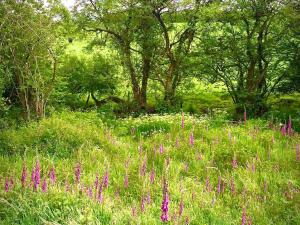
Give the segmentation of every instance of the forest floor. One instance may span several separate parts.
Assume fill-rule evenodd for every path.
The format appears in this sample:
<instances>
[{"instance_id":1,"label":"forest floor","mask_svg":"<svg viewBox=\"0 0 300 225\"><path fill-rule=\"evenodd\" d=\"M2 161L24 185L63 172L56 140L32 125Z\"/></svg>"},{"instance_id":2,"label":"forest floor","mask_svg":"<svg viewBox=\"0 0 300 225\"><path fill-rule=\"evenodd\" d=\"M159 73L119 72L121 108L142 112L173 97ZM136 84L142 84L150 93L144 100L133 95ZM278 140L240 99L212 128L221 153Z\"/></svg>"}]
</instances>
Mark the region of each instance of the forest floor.
<instances>
[{"instance_id":1,"label":"forest floor","mask_svg":"<svg viewBox=\"0 0 300 225\"><path fill-rule=\"evenodd\" d=\"M113 120L101 120L96 112L83 113L79 112L60 112L38 122L33 122L18 128L7 129L0 133L0 224L161 224L163 219L172 224L290 224L300 224L300 137L298 133L287 130L282 132L279 125L265 120L249 120L238 123L231 123L217 117L204 117L175 114L155 115Z\"/></svg>"}]
</instances>

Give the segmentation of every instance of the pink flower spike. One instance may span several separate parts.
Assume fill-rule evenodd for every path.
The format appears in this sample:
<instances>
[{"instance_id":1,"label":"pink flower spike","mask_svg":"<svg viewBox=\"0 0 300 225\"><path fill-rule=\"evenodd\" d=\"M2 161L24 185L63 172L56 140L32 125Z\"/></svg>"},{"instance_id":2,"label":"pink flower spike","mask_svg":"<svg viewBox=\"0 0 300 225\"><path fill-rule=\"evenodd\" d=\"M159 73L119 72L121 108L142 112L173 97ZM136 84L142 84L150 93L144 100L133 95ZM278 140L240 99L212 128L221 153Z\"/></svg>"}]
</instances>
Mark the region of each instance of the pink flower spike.
<instances>
[{"instance_id":1,"label":"pink flower spike","mask_svg":"<svg viewBox=\"0 0 300 225\"><path fill-rule=\"evenodd\" d=\"M42 185L42 191L43 193L47 192L47 183L46 179L44 179Z\"/></svg>"}]
</instances>

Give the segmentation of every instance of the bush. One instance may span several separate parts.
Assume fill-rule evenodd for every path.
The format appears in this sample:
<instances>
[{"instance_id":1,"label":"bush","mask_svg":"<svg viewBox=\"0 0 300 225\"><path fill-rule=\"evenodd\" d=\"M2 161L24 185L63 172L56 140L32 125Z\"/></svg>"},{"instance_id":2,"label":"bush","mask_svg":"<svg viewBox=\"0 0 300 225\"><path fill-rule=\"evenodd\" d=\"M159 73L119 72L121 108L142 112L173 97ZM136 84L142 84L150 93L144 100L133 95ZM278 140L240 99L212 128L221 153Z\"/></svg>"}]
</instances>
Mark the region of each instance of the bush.
<instances>
[{"instance_id":1,"label":"bush","mask_svg":"<svg viewBox=\"0 0 300 225\"><path fill-rule=\"evenodd\" d=\"M66 157L68 156L77 149L85 147L89 145L99 145L99 128L102 127L102 122L95 113L90 113L86 114L78 112L61 112L63 113L53 115L51 118L47 118L37 122L32 122L32 123L17 129L8 129L2 132L0 135L1 154L24 154L25 152L30 154L34 150L42 154L47 154L54 155L58 157ZM28 148L31 152L26 152Z\"/></svg>"}]
</instances>

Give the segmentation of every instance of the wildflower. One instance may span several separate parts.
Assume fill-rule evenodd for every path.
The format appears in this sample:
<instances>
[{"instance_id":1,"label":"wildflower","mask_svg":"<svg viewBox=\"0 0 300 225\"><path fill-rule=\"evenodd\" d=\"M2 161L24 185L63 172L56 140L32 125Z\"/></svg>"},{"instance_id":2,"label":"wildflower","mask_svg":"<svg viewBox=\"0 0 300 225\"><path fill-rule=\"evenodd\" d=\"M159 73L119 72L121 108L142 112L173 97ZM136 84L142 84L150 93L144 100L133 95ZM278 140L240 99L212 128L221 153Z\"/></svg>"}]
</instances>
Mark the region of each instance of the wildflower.
<instances>
[{"instance_id":1,"label":"wildflower","mask_svg":"<svg viewBox=\"0 0 300 225\"><path fill-rule=\"evenodd\" d=\"M103 183L101 182L99 187L98 196L98 202L101 203L103 202L103 192L102 194L103 190Z\"/></svg>"},{"instance_id":2,"label":"wildflower","mask_svg":"<svg viewBox=\"0 0 300 225\"><path fill-rule=\"evenodd\" d=\"M242 216L242 220L241 224L244 225L246 225L246 210L247 209L243 208Z\"/></svg>"},{"instance_id":3,"label":"wildflower","mask_svg":"<svg viewBox=\"0 0 300 225\"><path fill-rule=\"evenodd\" d=\"M244 123L248 122L247 121L247 112L245 107L244 112Z\"/></svg>"},{"instance_id":4,"label":"wildflower","mask_svg":"<svg viewBox=\"0 0 300 225\"><path fill-rule=\"evenodd\" d=\"M93 190L92 186L91 186L87 188L87 193L88 195L92 200L93 196Z\"/></svg>"},{"instance_id":5,"label":"wildflower","mask_svg":"<svg viewBox=\"0 0 300 225\"><path fill-rule=\"evenodd\" d=\"M155 175L155 170L153 165L150 175L150 183L154 184L152 183L154 183Z\"/></svg>"},{"instance_id":6,"label":"wildflower","mask_svg":"<svg viewBox=\"0 0 300 225\"><path fill-rule=\"evenodd\" d=\"M9 190L9 181L6 177L5 181L5 185L4 188L5 192L8 192Z\"/></svg>"},{"instance_id":7,"label":"wildflower","mask_svg":"<svg viewBox=\"0 0 300 225\"><path fill-rule=\"evenodd\" d=\"M189 139L189 141L190 145L194 146L194 138L193 133L191 133Z\"/></svg>"},{"instance_id":8,"label":"wildflower","mask_svg":"<svg viewBox=\"0 0 300 225\"><path fill-rule=\"evenodd\" d=\"M147 157L146 155L140 169L140 174L141 176L145 176L147 168Z\"/></svg>"},{"instance_id":9,"label":"wildflower","mask_svg":"<svg viewBox=\"0 0 300 225\"><path fill-rule=\"evenodd\" d=\"M105 173L105 174L103 178L103 185L106 189L108 187L109 181L109 175L107 167Z\"/></svg>"},{"instance_id":10,"label":"wildflower","mask_svg":"<svg viewBox=\"0 0 300 225\"><path fill-rule=\"evenodd\" d=\"M44 179L42 185L42 191L44 194L47 190L47 182L45 178Z\"/></svg>"},{"instance_id":11,"label":"wildflower","mask_svg":"<svg viewBox=\"0 0 300 225\"><path fill-rule=\"evenodd\" d=\"M179 213L178 211L179 217L181 217L183 212L184 206L183 198L182 200L181 198L179 205Z\"/></svg>"},{"instance_id":12,"label":"wildflower","mask_svg":"<svg viewBox=\"0 0 300 225\"><path fill-rule=\"evenodd\" d=\"M25 163L23 166L21 180L22 188L25 188L26 184L27 173L27 169L25 165Z\"/></svg>"},{"instance_id":13,"label":"wildflower","mask_svg":"<svg viewBox=\"0 0 300 225\"><path fill-rule=\"evenodd\" d=\"M142 195L141 202L141 212L144 212L145 208L145 199Z\"/></svg>"},{"instance_id":14,"label":"wildflower","mask_svg":"<svg viewBox=\"0 0 300 225\"><path fill-rule=\"evenodd\" d=\"M128 174L127 171L124 177L124 187L127 188L128 188Z\"/></svg>"},{"instance_id":15,"label":"wildflower","mask_svg":"<svg viewBox=\"0 0 300 225\"><path fill-rule=\"evenodd\" d=\"M75 181L76 183L80 183L81 171L81 165L78 163L75 168Z\"/></svg>"},{"instance_id":16,"label":"wildflower","mask_svg":"<svg viewBox=\"0 0 300 225\"><path fill-rule=\"evenodd\" d=\"M281 133L284 137L287 133L287 128L285 123L281 128Z\"/></svg>"},{"instance_id":17,"label":"wildflower","mask_svg":"<svg viewBox=\"0 0 300 225\"><path fill-rule=\"evenodd\" d=\"M147 204L150 204L151 202L151 195L149 190L147 193L147 197L146 198Z\"/></svg>"},{"instance_id":18,"label":"wildflower","mask_svg":"<svg viewBox=\"0 0 300 225\"><path fill-rule=\"evenodd\" d=\"M131 207L132 216L135 217L136 215L136 207L134 206Z\"/></svg>"},{"instance_id":19,"label":"wildflower","mask_svg":"<svg viewBox=\"0 0 300 225\"><path fill-rule=\"evenodd\" d=\"M235 156L234 157L232 161L232 166L233 168L237 168L238 166L237 160Z\"/></svg>"},{"instance_id":20,"label":"wildflower","mask_svg":"<svg viewBox=\"0 0 300 225\"><path fill-rule=\"evenodd\" d=\"M168 194L167 185L166 181L164 181L163 194L163 199L161 209L162 213L161 218L160 216L162 222L168 222L168 213L169 207L168 209L169 202L169 198Z\"/></svg>"},{"instance_id":21,"label":"wildflower","mask_svg":"<svg viewBox=\"0 0 300 225\"><path fill-rule=\"evenodd\" d=\"M96 175L95 182L94 181L94 186L96 190L98 189L99 181L99 177L100 176Z\"/></svg>"},{"instance_id":22,"label":"wildflower","mask_svg":"<svg viewBox=\"0 0 300 225\"><path fill-rule=\"evenodd\" d=\"M221 177L219 174L218 179L217 192L219 195L221 191Z\"/></svg>"},{"instance_id":23,"label":"wildflower","mask_svg":"<svg viewBox=\"0 0 300 225\"><path fill-rule=\"evenodd\" d=\"M33 180L34 191L37 191L38 187L40 183L40 165L39 161L36 161L36 164L34 170L33 168L33 172L32 176Z\"/></svg>"},{"instance_id":24,"label":"wildflower","mask_svg":"<svg viewBox=\"0 0 300 225\"><path fill-rule=\"evenodd\" d=\"M160 153L161 155L164 151L164 147L163 144L160 144L160 149L159 147Z\"/></svg>"},{"instance_id":25,"label":"wildflower","mask_svg":"<svg viewBox=\"0 0 300 225\"><path fill-rule=\"evenodd\" d=\"M50 181L52 185L54 185L56 181L56 178L55 169L53 165L49 173Z\"/></svg>"}]
</instances>

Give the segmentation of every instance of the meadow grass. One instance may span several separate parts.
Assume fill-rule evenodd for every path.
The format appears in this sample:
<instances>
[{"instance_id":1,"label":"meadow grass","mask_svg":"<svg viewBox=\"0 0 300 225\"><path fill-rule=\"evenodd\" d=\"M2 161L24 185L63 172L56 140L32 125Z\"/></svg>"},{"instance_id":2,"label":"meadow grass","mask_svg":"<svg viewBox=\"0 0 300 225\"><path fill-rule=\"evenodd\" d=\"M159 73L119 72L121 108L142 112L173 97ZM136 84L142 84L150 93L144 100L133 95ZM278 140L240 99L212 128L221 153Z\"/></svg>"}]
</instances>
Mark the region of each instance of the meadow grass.
<instances>
[{"instance_id":1,"label":"meadow grass","mask_svg":"<svg viewBox=\"0 0 300 225\"><path fill-rule=\"evenodd\" d=\"M29 125L3 131L0 135L0 185L0 224L161 224L164 180L169 199L168 212L168 224L300 224L300 134L282 135L279 126L264 120L251 120L239 123L229 123L218 118L200 117L185 115L183 122L181 114L142 116L135 118L118 119L111 123L103 122L96 113L63 112ZM37 161L40 166L39 173L40 179L35 192L34 187L36 180L32 175L36 169ZM22 188L21 176L24 166L27 175ZM53 167L55 171L55 181L48 175Z\"/></svg>"}]
</instances>

